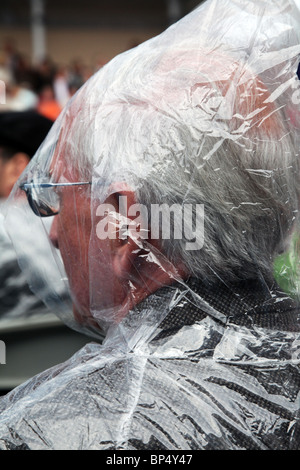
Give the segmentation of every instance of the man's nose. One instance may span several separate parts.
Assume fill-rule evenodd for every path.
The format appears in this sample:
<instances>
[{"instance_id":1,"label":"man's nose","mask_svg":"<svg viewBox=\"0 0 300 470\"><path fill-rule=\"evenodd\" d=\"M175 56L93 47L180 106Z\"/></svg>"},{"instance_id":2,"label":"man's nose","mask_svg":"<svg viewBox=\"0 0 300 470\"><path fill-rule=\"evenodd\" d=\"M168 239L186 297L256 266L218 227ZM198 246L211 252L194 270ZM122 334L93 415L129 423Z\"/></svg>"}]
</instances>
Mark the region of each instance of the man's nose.
<instances>
[{"instance_id":1,"label":"man's nose","mask_svg":"<svg viewBox=\"0 0 300 470\"><path fill-rule=\"evenodd\" d=\"M52 223L49 236L52 243L55 248L59 249L58 236L57 226L58 224L58 217L54 215L54 219Z\"/></svg>"}]
</instances>

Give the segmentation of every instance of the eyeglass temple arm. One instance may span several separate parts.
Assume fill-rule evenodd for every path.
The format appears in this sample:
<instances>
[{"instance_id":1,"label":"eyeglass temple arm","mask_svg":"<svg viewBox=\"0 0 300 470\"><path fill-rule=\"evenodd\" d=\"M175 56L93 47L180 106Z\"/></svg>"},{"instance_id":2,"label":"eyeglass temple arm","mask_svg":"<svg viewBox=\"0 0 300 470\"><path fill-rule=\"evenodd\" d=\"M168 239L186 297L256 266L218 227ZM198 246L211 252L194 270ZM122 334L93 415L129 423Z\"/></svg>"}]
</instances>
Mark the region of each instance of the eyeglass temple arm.
<instances>
[{"instance_id":1,"label":"eyeglass temple arm","mask_svg":"<svg viewBox=\"0 0 300 470\"><path fill-rule=\"evenodd\" d=\"M73 183L24 183L20 185L20 189L25 191L32 188L45 188L61 186L70 186L81 185L92 184L92 182L77 182Z\"/></svg>"}]
</instances>

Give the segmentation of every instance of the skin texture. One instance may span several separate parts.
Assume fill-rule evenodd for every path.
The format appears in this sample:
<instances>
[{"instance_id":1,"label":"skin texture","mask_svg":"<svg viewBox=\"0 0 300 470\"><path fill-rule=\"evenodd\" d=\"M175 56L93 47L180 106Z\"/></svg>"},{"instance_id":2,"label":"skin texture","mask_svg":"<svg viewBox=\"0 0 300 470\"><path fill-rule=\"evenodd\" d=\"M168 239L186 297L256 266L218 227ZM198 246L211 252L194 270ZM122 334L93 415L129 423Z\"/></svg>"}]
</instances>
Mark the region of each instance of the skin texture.
<instances>
[{"instance_id":1,"label":"skin texture","mask_svg":"<svg viewBox=\"0 0 300 470\"><path fill-rule=\"evenodd\" d=\"M29 162L29 157L24 153L20 152L16 153L13 157L8 160L1 158L1 150L0 153L0 198L7 198L9 195L14 185L25 168Z\"/></svg>"},{"instance_id":2,"label":"skin texture","mask_svg":"<svg viewBox=\"0 0 300 470\"><path fill-rule=\"evenodd\" d=\"M150 239L147 248L141 246L138 241L129 236L126 240L119 239L118 224L113 222L108 226L109 238L102 240L96 236L96 228L93 220L100 221L92 213L97 209L91 205L90 186L82 186L60 188L59 193L61 204L60 212L54 219L50 234L50 238L54 246L60 250L73 296L73 313L78 322L100 327L103 320L110 323L119 322L128 312L131 308L160 287L171 283L176 276L187 276L183 268L170 266L164 269L165 261L159 250L159 241ZM112 205L117 213L119 211L118 202L119 193L112 193L104 203ZM127 190L122 193L129 201L134 201L134 193ZM95 318L92 313L97 310L101 312L101 318Z\"/></svg>"}]
</instances>

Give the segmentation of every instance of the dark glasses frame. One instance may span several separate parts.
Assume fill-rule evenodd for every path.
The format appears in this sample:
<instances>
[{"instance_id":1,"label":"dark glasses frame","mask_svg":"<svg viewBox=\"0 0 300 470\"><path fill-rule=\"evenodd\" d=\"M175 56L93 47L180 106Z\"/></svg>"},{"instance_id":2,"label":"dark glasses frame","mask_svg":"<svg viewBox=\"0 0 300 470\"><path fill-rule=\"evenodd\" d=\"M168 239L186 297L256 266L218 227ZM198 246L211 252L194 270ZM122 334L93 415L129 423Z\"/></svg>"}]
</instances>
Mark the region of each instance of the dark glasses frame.
<instances>
[{"instance_id":1,"label":"dark glasses frame","mask_svg":"<svg viewBox=\"0 0 300 470\"><path fill-rule=\"evenodd\" d=\"M30 207L34 213L36 215L40 217L48 217L56 215L59 213L59 210L55 210L49 205L42 201L38 203L31 193L34 188L48 188L69 186L90 185L93 183L89 182L85 182L63 183L37 183L31 182L29 183L23 183L18 187L26 193L27 199Z\"/></svg>"}]
</instances>

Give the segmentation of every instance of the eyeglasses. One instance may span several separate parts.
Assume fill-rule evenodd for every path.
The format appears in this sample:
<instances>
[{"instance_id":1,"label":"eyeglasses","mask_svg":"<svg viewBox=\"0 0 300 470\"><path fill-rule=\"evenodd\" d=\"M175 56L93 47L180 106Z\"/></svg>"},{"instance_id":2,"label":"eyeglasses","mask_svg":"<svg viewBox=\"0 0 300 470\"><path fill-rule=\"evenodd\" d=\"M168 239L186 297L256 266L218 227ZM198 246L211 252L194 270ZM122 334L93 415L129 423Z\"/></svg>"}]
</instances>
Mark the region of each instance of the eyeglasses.
<instances>
[{"instance_id":1,"label":"eyeglasses","mask_svg":"<svg viewBox=\"0 0 300 470\"><path fill-rule=\"evenodd\" d=\"M73 186L86 185L90 185L91 182L60 183L35 183L32 182L28 183L24 183L20 185L20 189L25 191L29 205L34 213L35 214L40 217L48 217L53 216L58 214L60 210L60 197L54 189L57 187Z\"/></svg>"}]
</instances>

